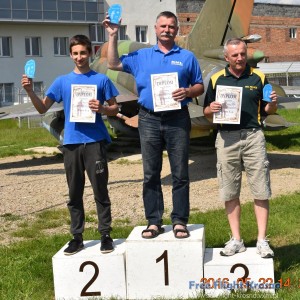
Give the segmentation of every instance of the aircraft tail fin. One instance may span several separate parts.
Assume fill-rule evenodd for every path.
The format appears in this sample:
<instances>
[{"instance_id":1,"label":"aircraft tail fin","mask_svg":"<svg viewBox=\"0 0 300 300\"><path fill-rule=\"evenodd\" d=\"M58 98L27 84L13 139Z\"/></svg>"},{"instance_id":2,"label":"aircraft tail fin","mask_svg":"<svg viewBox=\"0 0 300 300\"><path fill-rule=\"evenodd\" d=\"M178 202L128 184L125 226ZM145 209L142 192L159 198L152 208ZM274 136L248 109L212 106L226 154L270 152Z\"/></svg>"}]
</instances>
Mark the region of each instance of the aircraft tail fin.
<instances>
[{"instance_id":1,"label":"aircraft tail fin","mask_svg":"<svg viewBox=\"0 0 300 300\"><path fill-rule=\"evenodd\" d=\"M205 52L222 47L226 40L231 37L242 37L248 34L251 16L253 8L254 0L207 0L205 3L189 35L184 37L179 37L177 43L181 46L193 52L198 57L203 56Z\"/></svg>"}]
</instances>

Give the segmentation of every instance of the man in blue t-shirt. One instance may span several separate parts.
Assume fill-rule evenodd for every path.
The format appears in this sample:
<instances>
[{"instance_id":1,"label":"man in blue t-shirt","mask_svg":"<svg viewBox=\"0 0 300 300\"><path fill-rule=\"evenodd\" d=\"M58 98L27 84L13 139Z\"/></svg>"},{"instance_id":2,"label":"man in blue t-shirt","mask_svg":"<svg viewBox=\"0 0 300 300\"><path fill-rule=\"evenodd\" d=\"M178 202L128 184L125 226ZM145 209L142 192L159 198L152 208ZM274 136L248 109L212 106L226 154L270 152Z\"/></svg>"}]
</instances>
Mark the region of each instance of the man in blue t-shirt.
<instances>
[{"instance_id":1,"label":"man in blue t-shirt","mask_svg":"<svg viewBox=\"0 0 300 300\"><path fill-rule=\"evenodd\" d=\"M118 107L115 98L119 93L107 76L96 72L90 69L89 62L92 52L91 42L85 35L76 35L70 39L70 56L73 60L75 67L71 73L58 77L47 90L45 98L41 99L34 93L32 80L23 74L22 85L39 113L44 114L54 103L63 101L65 118L63 146L64 163L69 191L69 198L68 207L71 219L70 230L74 238L69 242L68 246L64 251L64 255L72 255L84 248L83 237L85 218L83 202L83 196L85 181L85 171L86 171L92 186L98 214L98 229L101 235L101 253L107 253L114 250L113 241L110 236L111 226L111 203L109 198L107 186L108 180L108 169L105 144L112 142L102 119L101 114L112 116L118 114Z\"/></svg>"},{"instance_id":2,"label":"man in blue t-shirt","mask_svg":"<svg viewBox=\"0 0 300 300\"><path fill-rule=\"evenodd\" d=\"M130 53L119 58L117 49L118 29L119 25L110 23L108 14L103 22L109 34L108 49L108 67L112 69L126 72L131 74L135 77L139 98L138 102L140 106L138 127L140 137L144 171L143 198L146 218L148 222L148 228L141 233L143 238L154 238L164 231L162 227L162 217L164 209L163 197L161 185L162 154L164 147L167 150L170 162L173 184L172 194L173 208L171 216L175 238L186 238L190 236L186 226L189 216L189 184L188 161L189 136L191 125L187 104L195 97L201 95L204 91L202 76L199 64L193 53L180 47L175 44L175 38L178 31L178 23L177 18L172 12L166 11L159 14L156 19L155 30L157 38L157 44L150 48L146 48ZM178 81L179 88L175 87ZM177 109L171 109L177 105ZM166 105L167 101L170 105Z\"/></svg>"}]
</instances>

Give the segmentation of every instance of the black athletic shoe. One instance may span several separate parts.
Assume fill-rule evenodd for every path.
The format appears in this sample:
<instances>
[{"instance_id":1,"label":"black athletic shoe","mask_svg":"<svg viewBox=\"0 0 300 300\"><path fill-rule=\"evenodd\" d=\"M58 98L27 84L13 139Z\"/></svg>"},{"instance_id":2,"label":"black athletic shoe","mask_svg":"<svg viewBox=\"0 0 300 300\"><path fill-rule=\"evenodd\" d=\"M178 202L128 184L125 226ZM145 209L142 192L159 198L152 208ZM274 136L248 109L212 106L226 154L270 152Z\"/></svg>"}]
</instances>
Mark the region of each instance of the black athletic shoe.
<instances>
[{"instance_id":1,"label":"black athletic shoe","mask_svg":"<svg viewBox=\"0 0 300 300\"><path fill-rule=\"evenodd\" d=\"M77 239L73 239L68 243L68 247L64 250L64 254L67 255L72 255L78 252L84 248L84 245L82 240Z\"/></svg>"},{"instance_id":2,"label":"black athletic shoe","mask_svg":"<svg viewBox=\"0 0 300 300\"><path fill-rule=\"evenodd\" d=\"M101 242L100 251L103 253L109 253L113 251L114 249L113 241L110 236L109 234L104 234L101 238Z\"/></svg>"}]
</instances>

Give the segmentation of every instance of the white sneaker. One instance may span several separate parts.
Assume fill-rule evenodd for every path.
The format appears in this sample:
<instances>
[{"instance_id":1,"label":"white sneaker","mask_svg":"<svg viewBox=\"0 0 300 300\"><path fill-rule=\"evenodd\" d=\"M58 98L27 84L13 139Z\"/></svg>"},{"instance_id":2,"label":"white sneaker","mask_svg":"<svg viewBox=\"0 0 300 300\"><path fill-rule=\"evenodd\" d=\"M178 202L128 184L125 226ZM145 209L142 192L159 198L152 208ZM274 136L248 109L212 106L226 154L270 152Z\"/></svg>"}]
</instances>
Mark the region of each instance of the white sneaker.
<instances>
[{"instance_id":1,"label":"white sneaker","mask_svg":"<svg viewBox=\"0 0 300 300\"><path fill-rule=\"evenodd\" d=\"M266 239L262 239L264 240L257 241L256 248L257 246L257 248L256 252L263 258L270 258L274 257L274 253L270 247L268 243L269 241Z\"/></svg>"},{"instance_id":2,"label":"white sneaker","mask_svg":"<svg viewBox=\"0 0 300 300\"><path fill-rule=\"evenodd\" d=\"M240 241L232 237L229 241L225 243L225 245L224 249L220 251L220 255L225 256L231 256L237 253L240 253L246 251L246 249L244 245L243 240Z\"/></svg>"}]
</instances>

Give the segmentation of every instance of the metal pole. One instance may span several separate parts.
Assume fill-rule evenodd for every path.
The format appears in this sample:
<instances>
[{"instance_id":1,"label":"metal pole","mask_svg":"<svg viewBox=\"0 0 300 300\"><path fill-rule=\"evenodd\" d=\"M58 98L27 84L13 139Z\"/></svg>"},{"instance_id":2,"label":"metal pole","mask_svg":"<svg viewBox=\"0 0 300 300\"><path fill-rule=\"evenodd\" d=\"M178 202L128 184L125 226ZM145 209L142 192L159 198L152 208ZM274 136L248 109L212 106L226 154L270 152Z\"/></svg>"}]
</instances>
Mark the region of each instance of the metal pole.
<instances>
[{"instance_id":1,"label":"metal pole","mask_svg":"<svg viewBox=\"0 0 300 300\"><path fill-rule=\"evenodd\" d=\"M288 68L286 72L287 86L289 86L288 76L288 72L292 65L293 65L293 61Z\"/></svg>"}]
</instances>

